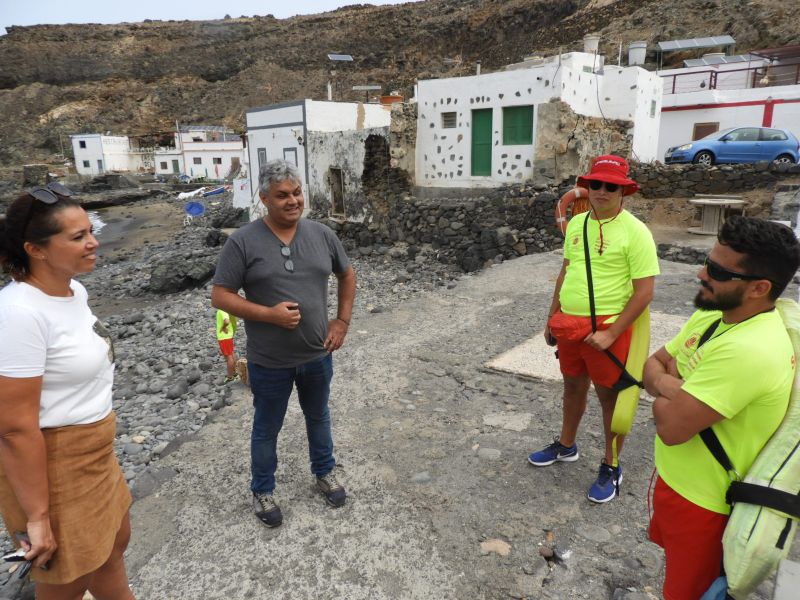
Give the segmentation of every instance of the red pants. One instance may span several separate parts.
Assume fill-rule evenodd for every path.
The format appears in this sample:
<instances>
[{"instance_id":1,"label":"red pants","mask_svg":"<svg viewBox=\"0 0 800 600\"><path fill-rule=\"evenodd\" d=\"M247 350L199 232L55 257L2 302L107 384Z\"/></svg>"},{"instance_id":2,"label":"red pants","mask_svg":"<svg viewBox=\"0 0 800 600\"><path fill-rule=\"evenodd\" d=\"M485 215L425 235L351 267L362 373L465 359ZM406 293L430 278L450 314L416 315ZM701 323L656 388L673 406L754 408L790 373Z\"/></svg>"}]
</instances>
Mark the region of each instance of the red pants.
<instances>
[{"instance_id":1,"label":"red pants","mask_svg":"<svg viewBox=\"0 0 800 600\"><path fill-rule=\"evenodd\" d=\"M729 516L705 509L683 498L658 477L653 495L653 514L650 521L649 538L665 550L666 570L663 594L665 600L697 600L707 591L711 584L721 574L722 558L722 537Z\"/></svg>"},{"instance_id":2,"label":"red pants","mask_svg":"<svg viewBox=\"0 0 800 600\"><path fill-rule=\"evenodd\" d=\"M230 339L218 340L218 341L221 352L225 357L230 356L234 354L234 343L233 338L228 338Z\"/></svg>"},{"instance_id":3,"label":"red pants","mask_svg":"<svg viewBox=\"0 0 800 600\"><path fill-rule=\"evenodd\" d=\"M621 370L609 357L605 352L596 350L583 341L592 332L591 318L565 314L559 311L550 318L548 323L551 333L557 340L560 369L564 375L575 377L587 373L593 383L611 389L621 376ZM632 327L628 327L614 342L608 349L621 363L625 364L630 346L632 335ZM609 326L605 322L610 316L597 316L598 330L606 330Z\"/></svg>"}]
</instances>

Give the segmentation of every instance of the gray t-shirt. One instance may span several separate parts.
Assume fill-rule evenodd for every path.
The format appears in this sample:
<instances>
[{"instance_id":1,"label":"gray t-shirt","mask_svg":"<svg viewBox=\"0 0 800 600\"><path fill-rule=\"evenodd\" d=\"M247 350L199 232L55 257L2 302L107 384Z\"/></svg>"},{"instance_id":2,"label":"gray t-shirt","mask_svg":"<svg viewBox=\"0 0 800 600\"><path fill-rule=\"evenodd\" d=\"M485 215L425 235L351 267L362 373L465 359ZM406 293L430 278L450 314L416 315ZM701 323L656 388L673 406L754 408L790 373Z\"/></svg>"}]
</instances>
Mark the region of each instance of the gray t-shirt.
<instances>
[{"instance_id":1,"label":"gray t-shirt","mask_svg":"<svg viewBox=\"0 0 800 600\"><path fill-rule=\"evenodd\" d=\"M268 368L292 368L324 356L327 352L323 345L328 331L327 294L330 273L342 273L348 269L350 263L341 242L332 230L317 222L305 219L299 221L294 238L289 245L294 272L287 271L284 266L287 259L281 253L282 243L261 218L240 228L228 238L218 258L213 284L232 290L244 289L246 300L267 306L273 306L284 301L298 302L301 315L300 326L292 330L259 321L245 320L248 360Z\"/></svg>"}]
</instances>

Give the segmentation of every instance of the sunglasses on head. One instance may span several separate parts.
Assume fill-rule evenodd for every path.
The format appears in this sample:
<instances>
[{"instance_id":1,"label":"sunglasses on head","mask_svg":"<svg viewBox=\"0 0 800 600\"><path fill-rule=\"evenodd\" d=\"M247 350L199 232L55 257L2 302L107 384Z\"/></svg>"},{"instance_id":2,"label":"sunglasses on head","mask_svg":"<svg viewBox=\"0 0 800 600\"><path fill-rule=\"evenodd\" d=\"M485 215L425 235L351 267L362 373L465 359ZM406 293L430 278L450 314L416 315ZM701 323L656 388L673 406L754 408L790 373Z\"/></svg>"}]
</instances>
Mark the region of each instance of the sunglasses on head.
<instances>
[{"instance_id":1,"label":"sunglasses on head","mask_svg":"<svg viewBox=\"0 0 800 600\"><path fill-rule=\"evenodd\" d=\"M286 260L284 263L284 268L289 272L294 272L294 266L293 262L290 257L291 257L291 251L289 246L281 246L281 251L280 249L281 254Z\"/></svg>"},{"instance_id":2,"label":"sunglasses on head","mask_svg":"<svg viewBox=\"0 0 800 600\"><path fill-rule=\"evenodd\" d=\"M57 182L51 182L44 186L39 186L31 188L26 191L29 195L46 204L55 204L59 199L59 197L70 197L73 195L71 190L65 186Z\"/></svg>"},{"instance_id":3,"label":"sunglasses on head","mask_svg":"<svg viewBox=\"0 0 800 600\"><path fill-rule=\"evenodd\" d=\"M709 258L706 258L704 263L708 276L715 281L724 282L735 280L751 281L769 279L762 276L745 274L729 270L715 262Z\"/></svg>"},{"instance_id":4,"label":"sunglasses on head","mask_svg":"<svg viewBox=\"0 0 800 600\"><path fill-rule=\"evenodd\" d=\"M589 180L589 186L591 190L597 191L604 187L610 193L616 192L620 188L620 184L611 183L595 180Z\"/></svg>"}]
</instances>

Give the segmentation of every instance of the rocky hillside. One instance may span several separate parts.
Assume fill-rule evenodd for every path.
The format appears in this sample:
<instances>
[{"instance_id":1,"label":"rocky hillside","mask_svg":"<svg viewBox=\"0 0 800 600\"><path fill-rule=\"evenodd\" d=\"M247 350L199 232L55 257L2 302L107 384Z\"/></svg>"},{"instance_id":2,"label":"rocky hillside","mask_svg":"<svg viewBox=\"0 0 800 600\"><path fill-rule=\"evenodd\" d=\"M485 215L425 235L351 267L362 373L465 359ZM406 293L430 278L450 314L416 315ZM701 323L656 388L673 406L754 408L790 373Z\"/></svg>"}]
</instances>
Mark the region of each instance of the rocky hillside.
<instances>
[{"instance_id":1,"label":"rocky hillside","mask_svg":"<svg viewBox=\"0 0 800 600\"><path fill-rule=\"evenodd\" d=\"M92 131L139 134L170 130L177 119L182 123L223 123L241 131L244 112L249 108L297 98L324 98L330 71L329 52L352 53L355 62L339 66L334 76L336 100L362 99L350 86L369 83L382 85L384 92L397 90L409 97L415 79L470 73L478 59L489 71L534 52L543 54L580 47L583 35L592 31L602 34L601 49L615 57L619 42L660 40L731 33L737 40L737 51L800 43L800 3L777 0L430 0L423 2L391 6L351 5L329 13L279 20L269 15L206 21L158 21L112 25L80 25L13 27L0 43L0 161L7 165L52 158L70 133Z\"/></svg>"}]
</instances>

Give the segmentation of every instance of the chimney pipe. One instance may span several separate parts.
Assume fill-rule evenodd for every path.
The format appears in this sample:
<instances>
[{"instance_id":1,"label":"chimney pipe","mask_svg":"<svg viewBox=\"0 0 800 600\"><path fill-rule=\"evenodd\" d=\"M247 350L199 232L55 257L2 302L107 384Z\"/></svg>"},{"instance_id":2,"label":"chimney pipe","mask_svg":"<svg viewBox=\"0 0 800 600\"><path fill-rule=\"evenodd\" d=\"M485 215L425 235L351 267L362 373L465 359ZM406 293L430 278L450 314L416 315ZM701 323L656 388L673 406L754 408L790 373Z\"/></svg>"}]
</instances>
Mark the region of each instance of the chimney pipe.
<instances>
[{"instance_id":1,"label":"chimney pipe","mask_svg":"<svg viewBox=\"0 0 800 600\"><path fill-rule=\"evenodd\" d=\"M583 37L584 47L584 52L591 54L596 54L598 51L600 36L593 34L588 34Z\"/></svg>"},{"instance_id":2,"label":"chimney pipe","mask_svg":"<svg viewBox=\"0 0 800 600\"><path fill-rule=\"evenodd\" d=\"M634 41L629 44L628 51L628 65L631 66L644 64L645 62L647 47L647 41Z\"/></svg>"},{"instance_id":3,"label":"chimney pipe","mask_svg":"<svg viewBox=\"0 0 800 600\"><path fill-rule=\"evenodd\" d=\"M478 60L476 62L476 75L480 75L481 73L481 62L482 61Z\"/></svg>"}]
</instances>

